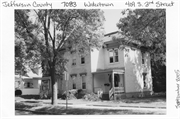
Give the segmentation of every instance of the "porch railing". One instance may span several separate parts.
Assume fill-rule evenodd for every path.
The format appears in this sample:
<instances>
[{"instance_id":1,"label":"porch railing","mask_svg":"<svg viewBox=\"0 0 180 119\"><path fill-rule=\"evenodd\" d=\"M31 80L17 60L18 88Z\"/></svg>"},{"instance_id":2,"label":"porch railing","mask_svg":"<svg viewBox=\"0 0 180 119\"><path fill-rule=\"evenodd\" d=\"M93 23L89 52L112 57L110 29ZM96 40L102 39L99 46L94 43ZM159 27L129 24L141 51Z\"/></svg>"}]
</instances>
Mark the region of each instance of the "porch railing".
<instances>
[{"instance_id":1,"label":"porch railing","mask_svg":"<svg viewBox=\"0 0 180 119\"><path fill-rule=\"evenodd\" d=\"M119 94L124 92L124 87L113 87L115 88L111 88L109 91L109 98L111 101L114 97L114 94ZM113 92L113 90L114 90L114 91Z\"/></svg>"},{"instance_id":2,"label":"porch railing","mask_svg":"<svg viewBox=\"0 0 180 119\"><path fill-rule=\"evenodd\" d=\"M124 92L124 87L114 87L115 89L115 94L122 93Z\"/></svg>"},{"instance_id":3,"label":"porch railing","mask_svg":"<svg viewBox=\"0 0 180 119\"><path fill-rule=\"evenodd\" d=\"M112 100L113 98L113 89L112 87L109 91L109 99Z\"/></svg>"}]
</instances>

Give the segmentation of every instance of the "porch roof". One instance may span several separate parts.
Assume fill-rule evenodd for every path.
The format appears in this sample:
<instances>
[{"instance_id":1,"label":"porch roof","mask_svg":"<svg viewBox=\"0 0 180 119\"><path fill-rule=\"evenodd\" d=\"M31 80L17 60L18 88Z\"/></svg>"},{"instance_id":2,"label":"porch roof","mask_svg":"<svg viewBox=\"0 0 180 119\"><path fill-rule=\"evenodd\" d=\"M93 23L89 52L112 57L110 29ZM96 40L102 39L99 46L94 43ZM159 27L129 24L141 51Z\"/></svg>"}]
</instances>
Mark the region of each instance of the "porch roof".
<instances>
[{"instance_id":1,"label":"porch roof","mask_svg":"<svg viewBox=\"0 0 180 119\"><path fill-rule=\"evenodd\" d=\"M105 73L110 73L114 72L115 73L124 74L125 70L125 68L123 67L121 68L115 68L109 69L99 70L95 72L92 72L92 74L96 74Z\"/></svg>"}]
</instances>

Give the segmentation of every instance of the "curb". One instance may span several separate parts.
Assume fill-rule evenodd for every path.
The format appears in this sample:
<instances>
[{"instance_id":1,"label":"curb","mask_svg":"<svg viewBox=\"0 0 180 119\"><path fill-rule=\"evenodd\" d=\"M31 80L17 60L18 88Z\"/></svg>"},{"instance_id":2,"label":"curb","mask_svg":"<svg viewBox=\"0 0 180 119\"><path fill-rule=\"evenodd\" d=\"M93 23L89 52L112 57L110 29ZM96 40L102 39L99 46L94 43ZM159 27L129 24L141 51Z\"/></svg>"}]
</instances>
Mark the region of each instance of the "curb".
<instances>
[{"instance_id":1,"label":"curb","mask_svg":"<svg viewBox=\"0 0 180 119\"><path fill-rule=\"evenodd\" d=\"M117 106L111 105L105 105L91 104L85 104L86 106L90 106L103 107L125 107L129 108L127 107L138 108L143 108L156 109L166 109L166 107L157 107L143 106L132 106L118 105ZM69 103L68 104L69 106L73 105L72 106L77 104ZM60 104L66 105L66 103L57 103ZM46 104L51 104L49 103L43 103Z\"/></svg>"},{"instance_id":2,"label":"curb","mask_svg":"<svg viewBox=\"0 0 180 119\"><path fill-rule=\"evenodd\" d=\"M140 106L123 106L119 105L115 106L111 105L86 105L89 106L95 106L99 107L97 106L104 107L126 107L139 108L144 108L157 109L166 109L166 107L154 107Z\"/></svg>"}]
</instances>

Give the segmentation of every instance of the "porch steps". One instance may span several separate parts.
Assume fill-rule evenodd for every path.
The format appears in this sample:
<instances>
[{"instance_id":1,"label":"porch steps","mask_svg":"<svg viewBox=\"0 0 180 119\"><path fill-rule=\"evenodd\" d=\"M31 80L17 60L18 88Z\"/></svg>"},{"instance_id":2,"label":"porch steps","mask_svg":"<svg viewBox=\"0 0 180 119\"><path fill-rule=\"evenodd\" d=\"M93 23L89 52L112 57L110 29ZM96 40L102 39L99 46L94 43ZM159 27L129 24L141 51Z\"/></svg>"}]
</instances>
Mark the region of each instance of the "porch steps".
<instances>
[{"instance_id":1,"label":"porch steps","mask_svg":"<svg viewBox=\"0 0 180 119\"><path fill-rule=\"evenodd\" d=\"M109 94L103 94L102 96L102 100L109 100Z\"/></svg>"}]
</instances>

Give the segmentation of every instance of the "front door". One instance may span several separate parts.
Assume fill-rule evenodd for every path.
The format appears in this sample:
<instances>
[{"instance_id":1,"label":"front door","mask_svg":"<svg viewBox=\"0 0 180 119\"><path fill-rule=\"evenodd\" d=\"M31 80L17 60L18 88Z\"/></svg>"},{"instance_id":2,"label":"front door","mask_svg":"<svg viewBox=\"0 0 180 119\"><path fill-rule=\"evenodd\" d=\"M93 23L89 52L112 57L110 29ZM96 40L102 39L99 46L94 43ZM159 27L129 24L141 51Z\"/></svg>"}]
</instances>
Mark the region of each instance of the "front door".
<instances>
[{"instance_id":1,"label":"front door","mask_svg":"<svg viewBox=\"0 0 180 119\"><path fill-rule=\"evenodd\" d=\"M114 87L119 87L120 78L119 74L114 74Z\"/></svg>"},{"instance_id":2,"label":"front door","mask_svg":"<svg viewBox=\"0 0 180 119\"><path fill-rule=\"evenodd\" d=\"M124 87L124 74L114 74L114 87ZM112 84L112 76L110 73L109 77L109 81L111 85L111 89L113 87Z\"/></svg>"}]
</instances>

